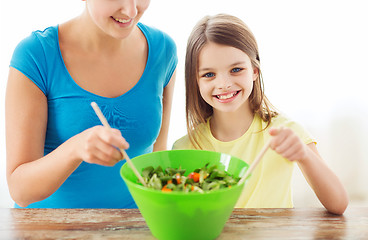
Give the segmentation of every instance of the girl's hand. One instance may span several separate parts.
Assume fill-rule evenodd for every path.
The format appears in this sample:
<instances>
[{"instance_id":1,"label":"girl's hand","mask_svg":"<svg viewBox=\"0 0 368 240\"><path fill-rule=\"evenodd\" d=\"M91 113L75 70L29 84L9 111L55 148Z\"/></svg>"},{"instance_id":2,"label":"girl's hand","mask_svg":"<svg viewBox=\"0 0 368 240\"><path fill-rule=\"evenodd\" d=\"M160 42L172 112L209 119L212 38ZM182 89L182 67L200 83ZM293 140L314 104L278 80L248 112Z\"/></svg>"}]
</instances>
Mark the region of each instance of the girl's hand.
<instances>
[{"instance_id":1,"label":"girl's hand","mask_svg":"<svg viewBox=\"0 0 368 240\"><path fill-rule=\"evenodd\" d=\"M268 131L272 137L270 147L279 154L285 158L291 161L296 161L300 162L307 158L307 154L308 148L294 132L291 128L282 127L280 128L272 128Z\"/></svg>"},{"instance_id":2,"label":"girl's hand","mask_svg":"<svg viewBox=\"0 0 368 240\"><path fill-rule=\"evenodd\" d=\"M76 149L78 157L85 162L97 164L107 166L111 166L115 165L118 161L122 160L122 155L119 148L126 149L130 146L122 136L120 131L116 129L109 129L103 126L96 126L91 128L90 128L75 136L78 140L77 139Z\"/></svg>"}]
</instances>

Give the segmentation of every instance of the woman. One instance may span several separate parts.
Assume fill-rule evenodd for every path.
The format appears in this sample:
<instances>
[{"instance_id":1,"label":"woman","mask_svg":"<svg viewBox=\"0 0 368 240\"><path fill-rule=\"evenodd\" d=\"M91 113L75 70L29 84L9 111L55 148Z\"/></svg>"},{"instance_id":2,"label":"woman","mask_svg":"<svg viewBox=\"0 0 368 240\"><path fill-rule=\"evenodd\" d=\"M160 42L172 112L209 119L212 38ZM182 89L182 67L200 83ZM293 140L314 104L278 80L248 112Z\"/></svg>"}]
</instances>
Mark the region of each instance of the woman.
<instances>
[{"instance_id":1,"label":"woman","mask_svg":"<svg viewBox=\"0 0 368 240\"><path fill-rule=\"evenodd\" d=\"M62 24L34 32L20 43L15 50L11 62L6 94L7 179L10 193L17 207L52 208L132 208L137 207L119 173L122 163L119 148L127 149L127 154L132 157L153 151L166 149L167 136L177 60L175 44L167 34L138 22L150 4L149 0L127 1L86 0L86 9L81 15ZM109 130L102 126L90 105L93 100L98 104L113 129Z\"/></svg>"}]
</instances>

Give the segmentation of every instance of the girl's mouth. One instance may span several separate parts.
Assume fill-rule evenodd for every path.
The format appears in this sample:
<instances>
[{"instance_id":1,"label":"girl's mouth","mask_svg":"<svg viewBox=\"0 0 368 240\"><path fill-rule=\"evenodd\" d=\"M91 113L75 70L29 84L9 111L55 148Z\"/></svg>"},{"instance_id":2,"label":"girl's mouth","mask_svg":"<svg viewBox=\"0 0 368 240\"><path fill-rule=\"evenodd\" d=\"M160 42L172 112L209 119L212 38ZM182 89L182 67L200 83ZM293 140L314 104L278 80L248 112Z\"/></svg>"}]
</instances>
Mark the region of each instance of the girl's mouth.
<instances>
[{"instance_id":1,"label":"girl's mouth","mask_svg":"<svg viewBox=\"0 0 368 240\"><path fill-rule=\"evenodd\" d=\"M223 94L215 95L216 98L220 100L226 100L234 97L239 94L240 90L239 90L237 91L236 91L228 93Z\"/></svg>"}]
</instances>

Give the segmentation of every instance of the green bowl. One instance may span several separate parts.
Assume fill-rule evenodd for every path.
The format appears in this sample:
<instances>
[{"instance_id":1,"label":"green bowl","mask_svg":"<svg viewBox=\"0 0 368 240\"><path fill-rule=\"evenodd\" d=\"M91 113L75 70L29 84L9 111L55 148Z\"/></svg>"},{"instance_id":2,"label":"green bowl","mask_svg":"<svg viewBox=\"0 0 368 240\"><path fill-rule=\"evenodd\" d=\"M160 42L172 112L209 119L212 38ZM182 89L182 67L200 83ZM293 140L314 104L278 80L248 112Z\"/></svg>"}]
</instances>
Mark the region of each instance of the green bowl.
<instances>
[{"instance_id":1,"label":"green bowl","mask_svg":"<svg viewBox=\"0 0 368 240\"><path fill-rule=\"evenodd\" d=\"M234 186L231 188L222 189L204 193L192 192L188 193L180 192L163 192L147 188L137 183L138 181L134 173L126 162L121 168L120 173L126 184L149 228L151 232L156 238L165 240L186 239L215 239L221 232L225 224L229 218L243 188L244 184ZM151 166L155 167L160 166L164 169L168 167L178 168L180 166L186 170L185 176L197 168L202 168L207 162L211 165L216 164L220 170L225 170L235 176L243 176L248 167L247 163L239 159L229 155L215 152L200 150L170 150L150 153L133 158L132 162L140 173L146 166Z\"/></svg>"}]
</instances>

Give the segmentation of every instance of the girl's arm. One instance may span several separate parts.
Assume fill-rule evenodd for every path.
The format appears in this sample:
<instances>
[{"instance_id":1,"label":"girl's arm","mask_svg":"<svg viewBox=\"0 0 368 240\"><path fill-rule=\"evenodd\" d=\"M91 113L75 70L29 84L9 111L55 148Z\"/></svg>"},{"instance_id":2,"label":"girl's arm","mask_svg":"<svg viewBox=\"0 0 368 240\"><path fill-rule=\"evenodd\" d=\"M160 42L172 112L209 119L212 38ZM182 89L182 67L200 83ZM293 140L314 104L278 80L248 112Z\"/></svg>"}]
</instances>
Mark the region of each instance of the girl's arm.
<instances>
[{"instance_id":1,"label":"girl's arm","mask_svg":"<svg viewBox=\"0 0 368 240\"><path fill-rule=\"evenodd\" d=\"M108 130L102 126L98 126L87 130L71 138L49 154L44 157L44 144L45 140L48 115L47 108L47 98L39 88L23 74L14 68L10 68L6 92L5 114L6 122L6 132L7 180L10 194L13 199L19 206L24 207L34 202L42 200L53 194L75 169L79 166L83 159L87 162L105 165L108 166L113 165L121 158L121 154L112 145L122 148L127 148L128 145L118 130Z\"/></svg>"},{"instance_id":2,"label":"girl's arm","mask_svg":"<svg viewBox=\"0 0 368 240\"><path fill-rule=\"evenodd\" d=\"M176 74L176 70L175 70L169 82L165 88L164 87L163 98L163 108L162 123L159 135L156 140L155 144L154 145L153 151L157 151L166 150L167 148L167 142L168 134L170 119L172 102L174 89Z\"/></svg>"},{"instance_id":3,"label":"girl's arm","mask_svg":"<svg viewBox=\"0 0 368 240\"><path fill-rule=\"evenodd\" d=\"M324 207L330 212L336 214L343 214L347 207L348 203L348 197L344 187L338 178L322 159L317 150L314 142L307 145L303 143L299 137L289 128L283 128L281 129L270 129L270 134L274 136L271 142L271 148L275 150L275 151L291 161L297 161L298 165L307 181Z\"/></svg>"},{"instance_id":4,"label":"girl's arm","mask_svg":"<svg viewBox=\"0 0 368 240\"><path fill-rule=\"evenodd\" d=\"M330 168L326 164L322 159L317 150L315 143L307 144L307 157L303 160L298 161L298 164L304 176L311 187L320 201L327 210L332 213L339 214L343 214L347 207L348 203L348 197L346 191L344 187L338 178Z\"/></svg>"}]
</instances>

